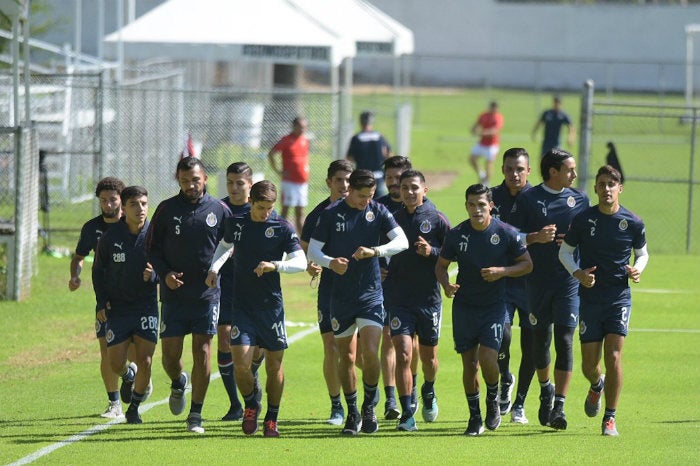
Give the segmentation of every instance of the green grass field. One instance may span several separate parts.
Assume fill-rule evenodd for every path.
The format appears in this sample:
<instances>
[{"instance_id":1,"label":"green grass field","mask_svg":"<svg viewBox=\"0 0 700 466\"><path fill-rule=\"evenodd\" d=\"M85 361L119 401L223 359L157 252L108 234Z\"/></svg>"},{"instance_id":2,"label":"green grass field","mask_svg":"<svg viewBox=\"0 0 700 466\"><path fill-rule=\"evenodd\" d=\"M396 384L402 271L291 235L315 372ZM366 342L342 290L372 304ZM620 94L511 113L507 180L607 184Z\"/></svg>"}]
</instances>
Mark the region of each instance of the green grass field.
<instances>
[{"instance_id":1,"label":"green grass field","mask_svg":"<svg viewBox=\"0 0 700 466\"><path fill-rule=\"evenodd\" d=\"M98 367L99 353L93 330L94 299L87 267L82 288L73 294L67 288L69 258L39 257L30 299L23 302L0 302L0 421L0 463L73 464L199 464L271 462L287 464L489 464L700 464L700 395L696 387L700 386L700 312L697 279L700 274L698 255L660 255L679 249L676 222L683 222L672 207L683 193L679 189L655 191L642 182L629 182L622 196L622 203L645 218L651 259L640 284L634 286L631 330L624 353L625 382L618 412L619 439L600 436L600 419L587 419L582 410L587 384L580 371L580 356L576 350L574 376L567 404L568 430L557 432L537 425L537 384L533 384L525 407L531 424L524 426L510 424L507 416L498 430L473 439L462 436L469 415L461 383L461 361L452 348L450 301L445 301L437 392L441 414L433 425L418 421L419 431L412 434L394 432L395 423L382 420L378 434L341 439L338 427L324 425L330 406L321 371L322 347L315 324L315 294L305 274L283 277L290 346L285 357L286 383L280 415L281 439L245 438L238 423L218 422L229 406L220 380L212 380L203 413L207 434L198 437L185 431L185 414L174 418L167 409L168 381L161 366L159 347L154 360L154 395L142 406L144 425L111 424L98 416L107 403ZM475 140L467 134L473 119L491 98L498 98L506 118L502 147L523 146L536 155L539 143L530 140L529 132L538 113L549 103L549 96L515 91L481 90L410 97L415 109L411 158L418 170L454 170L453 184L428 195L455 225L465 217L463 192L476 178L466 162L466 153ZM640 157L622 156L627 173L644 173L658 146L640 146ZM356 96L355 109L387 106L392 96ZM517 370L519 331L515 328L511 370ZM56 237L57 244L73 248L78 234ZM565 106L577 119L578 99L565 95ZM535 167L532 183L540 181ZM60 211L52 219L60 223ZM391 139L393 127L386 130Z\"/></svg>"}]
</instances>

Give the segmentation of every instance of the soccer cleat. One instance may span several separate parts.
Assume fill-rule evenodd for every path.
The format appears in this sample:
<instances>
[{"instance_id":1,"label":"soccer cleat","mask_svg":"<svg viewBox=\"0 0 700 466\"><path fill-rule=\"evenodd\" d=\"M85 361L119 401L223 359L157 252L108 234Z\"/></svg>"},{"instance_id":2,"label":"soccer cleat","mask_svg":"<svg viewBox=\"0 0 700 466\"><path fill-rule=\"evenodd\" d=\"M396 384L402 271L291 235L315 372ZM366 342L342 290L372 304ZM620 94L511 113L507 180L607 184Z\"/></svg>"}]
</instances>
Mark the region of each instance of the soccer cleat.
<instances>
[{"instance_id":1,"label":"soccer cleat","mask_svg":"<svg viewBox=\"0 0 700 466\"><path fill-rule=\"evenodd\" d=\"M242 407L238 406L240 407L236 408L231 407L227 413L223 416L221 420L224 421L239 421L243 419L243 411Z\"/></svg>"},{"instance_id":2,"label":"soccer cleat","mask_svg":"<svg viewBox=\"0 0 700 466\"><path fill-rule=\"evenodd\" d=\"M513 390L515 386L515 376L511 373L509 373L509 381L505 381L501 377L501 381L499 393L499 407L501 415L507 415L511 408L511 397Z\"/></svg>"},{"instance_id":3,"label":"soccer cleat","mask_svg":"<svg viewBox=\"0 0 700 466\"><path fill-rule=\"evenodd\" d=\"M256 433L258 429L258 417L260 410L260 406L259 404L254 408L247 408L246 406L243 416L242 427L242 431L247 435L251 435Z\"/></svg>"},{"instance_id":4,"label":"soccer cleat","mask_svg":"<svg viewBox=\"0 0 700 466\"><path fill-rule=\"evenodd\" d=\"M190 412L187 418L187 431L199 434L203 434L205 431L202 425L202 421L201 414L199 413Z\"/></svg>"},{"instance_id":5,"label":"soccer cleat","mask_svg":"<svg viewBox=\"0 0 700 466\"><path fill-rule=\"evenodd\" d=\"M554 400L554 385L550 384L541 390L540 399L540 405L539 409L538 414L539 421L542 426L549 426L549 421L553 406Z\"/></svg>"},{"instance_id":6,"label":"soccer cleat","mask_svg":"<svg viewBox=\"0 0 700 466\"><path fill-rule=\"evenodd\" d=\"M416 422L414 417L412 416L405 419L400 419L398 424L396 428L397 431L401 431L410 432L418 430Z\"/></svg>"},{"instance_id":7,"label":"soccer cleat","mask_svg":"<svg viewBox=\"0 0 700 466\"><path fill-rule=\"evenodd\" d=\"M277 422L272 420L269 420L264 422L264 434L263 432L264 437L268 437L275 438L280 437L279 431L277 429Z\"/></svg>"},{"instance_id":8,"label":"soccer cleat","mask_svg":"<svg viewBox=\"0 0 700 466\"><path fill-rule=\"evenodd\" d=\"M131 402L134 384L134 380L138 369L135 363L131 362L128 367L126 373L122 376L122 380L120 388L120 395L122 402L127 403L127 404Z\"/></svg>"},{"instance_id":9,"label":"soccer cleat","mask_svg":"<svg viewBox=\"0 0 700 466\"><path fill-rule=\"evenodd\" d=\"M525 411L524 406L514 405L511 411L511 422L521 424L528 424L528 420L525 415Z\"/></svg>"},{"instance_id":10,"label":"soccer cleat","mask_svg":"<svg viewBox=\"0 0 700 466\"><path fill-rule=\"evenodd\" d=\"M370 405L362 408L362 419L361 432L368 434L374 433L378 431L378 423L376 415L374 406Z\"/></svg>"},{"instance_id":11,"label":"soccer cleat","mask_svg":"<svg viewBox=\"0 0 700 466\"><path fill-rule=\"evenodd\" d=\"M169 407L172 414L177 415L181 414L184 410L186 406L186 398L185 393L188 386L190 382L190 374L184 371L182 373L185 377L185 381L184 385L182 389L171 388L171 393L169 399Z\"/></svg>"},{"instance_id":12,"label":"soccer cleat","mask_svg":"<svg viewBox=\"0 0 700 466\"><path fill-rule=\"evenodd\" d=\"M398 406L395 398L389 398L385 403L384 419L389 420L394 420L399 418L401 412Z\"/></svg>"},{"instance_id":13,"label":"soccer cleat","mask_svg":"<svg viewBox=\"0 0 700 466\"><path fill-rule=\"evenodd\" d=\"M422 417L425 422L434 422L439 414L438 405L436 397L434 392L424 394L422 397L423 403L422 412L421 410Z\"/></svg>"},{"instance_id":14,"label":"soccer cleat","mask_svg":"<svg viewBox=\"0 0 700 466\"><path fill-rule=\"evenodd\" d=\"M357 435L360 430L362 426L362 421L357 411L350 410L348 414L344 428L341 433L342 435L353 436Z\"/></svg>"},{"instance_id":15,"label":"soccer cleat","mask_svg":"<svg viewBox=\"0 0 700 466\"><path fill-rule=\"evenodd\" d=\"M486 400L486 414L485 423L486 427L490 430L495 430L499 427L501 423L501 419L498 399L492 400Z\"/></svg>"},{"instance_id":16,"label":"soccer cleat","mask_svg":"<svg viewBox=\"0 0 700 466\"><path fill-rule=\"evenodd\" d=\"M482 422L482 418L479 416L473 416L469 419L467 428L464 434L468 436L478 436L484 432L484 427Z\"/></svg>"},{"instance_id":17,"label":"soccer cleat","mask_svg":"<svg viewBox=\"0 0 700 466\"><path fill-rule=\"evenodd\" d=\"M551 413L549 422L549 426L557 430L566 430L567 424L566 416L563 410L563 407L554 407Z\"/></svg>"},{"instance_id":18,"label":"soccer cleat","mask_svg":"<svg viewBox=\"0 0 700 466\"><path fill-rule=\"evenodd\" d=\"M153 390L153 385L152 380L153 379L149 378L149 382L144 392L144 396L143 397L142 402L147 400L150 396L151 395Z\"/></svg>"},{"instance_id":19,"label":"soccer cleat","mask_svg":"<svg viewBox=\"0 0 700 466\"><path fill-rule=\"evenodd\" d=\"M342 406L332 406L331 411L330 417L326 422L331 425L335 425L339 426L343 424L344 418L344 410Z\"/></svg>"},{"instance_id":20,"label":"soccer cleat","mask_svg":"<svg viewBox=\"0 0 700 466\"><path fill-rule=\"evenodd\" d=\"M138 409L138 408L133 405L130 405L125 414L126 422L128 424L141 424L142 420L139 414Z\"/></svg>"},{"instance_id":21,"label":"soccer cleat","mask_svg":"<svg viewBox=\"0 0 700 466\"><path fill-rule=\"evenodd\" d=\"M584 411L588 417L593 417L597 416L600 410L601 406L601 396L604 389L605 375L601 375L601 380L603 384L601 391L597 392L590 388L584 403Z\"/></svg>"},{"instance_id":22,"label":"soccer cleat","mask_svg":"<svg viewBox=\"0 0 700 466\"><path fill-rule=\"evenodd\" d=\"M123 418L124 416L121 403L118 399L115 401L110 401L104 413L103 412L100 416L104 418L114 419Z\"/></svg>"},{"instance_id":23,"label":"soccer cleat","mask_svg":"<svg viewBox=\"0 0 700 466\"><path fill-rule=\"evenodd\" d=\"M618 436L619 434L616 428L616 423L614 417L610 417L603 420L602 427L602 435L607 436Z\"/></svg>"}]
</instances>

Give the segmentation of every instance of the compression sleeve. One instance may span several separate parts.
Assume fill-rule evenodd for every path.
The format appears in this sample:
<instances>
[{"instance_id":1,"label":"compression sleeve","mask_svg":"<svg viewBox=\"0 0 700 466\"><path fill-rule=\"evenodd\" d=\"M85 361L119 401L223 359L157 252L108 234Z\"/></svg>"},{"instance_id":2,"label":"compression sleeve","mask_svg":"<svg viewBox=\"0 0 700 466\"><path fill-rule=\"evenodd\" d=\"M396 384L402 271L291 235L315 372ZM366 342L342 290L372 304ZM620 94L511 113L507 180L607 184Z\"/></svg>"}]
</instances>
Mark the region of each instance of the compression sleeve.
<instances>
[{"instance_id":1,"label":"compression sleeve","mask_svg":"<svg viewBox=\"0 0 700 466\"><path fill-rule=\"evenodd\" d=\"M571 275L580 268L578 264L574 258L574 252L576 248L563 241L559 250L558 257L560 261L565 268L569 273Z\"/></svg>"},{"instance_id":2,"label":"compression sleeve","mask_svg":"<svg viewBox=\"0 0 700 466\"><path fill-rule=\"evenodd\" d=\"M325 244L318 240L311 238L309 243L308 250L308 259L326 268L330 268L330 263L333 259L333 257L326 255L322 250Z\"/></svg>"},{"instance_id":3,"label":"compression sleeve","mask_svg":"<svg viewBox=\"0 0 700 466\"><path fill-rule=\"evenodd\" d=\"M374 248L377 252L377 255L381 257L390 257L409 248L408 247L408 240L402 228L401 227L397 227L387 233L387 235L390 240L389 242Z\"/></svg>"},{"instance_id":4,"label":"compression sleeve","mask_svg":"<svg viewBox=\"0 0 700 466\"><path fill-rule=\"evenodd\" d=\"M286 260L282 261L272 261L276 266L279 273L295 273L300 272L306 270L307 262L306 257L303 250L297 250L293 252L286 255Z\"/></svg>"},{"instance_id":5,"label":"compression sleeve","mask_svg":"<svg viewBox=\"0 0 700 466\"><path fill-rule=\"evenodd\" d=\"M646 244L642 248L638 249L634 249L634 266L641 274L648 262L649 257Z\"/></svg>"},{"instance_id":6,"label":"compression sleeve","mask_svg":"<svg viewBox=\"0 0 700 466\"><path fill-rule=\"evenodd\" d=\"M222 240L218 244L213 256L212 263L209 270L217 273L218 275L220 269L229 258L230 256L230 252L233 247L233 243L228 243Z\"/></svg>"}]
</instances>

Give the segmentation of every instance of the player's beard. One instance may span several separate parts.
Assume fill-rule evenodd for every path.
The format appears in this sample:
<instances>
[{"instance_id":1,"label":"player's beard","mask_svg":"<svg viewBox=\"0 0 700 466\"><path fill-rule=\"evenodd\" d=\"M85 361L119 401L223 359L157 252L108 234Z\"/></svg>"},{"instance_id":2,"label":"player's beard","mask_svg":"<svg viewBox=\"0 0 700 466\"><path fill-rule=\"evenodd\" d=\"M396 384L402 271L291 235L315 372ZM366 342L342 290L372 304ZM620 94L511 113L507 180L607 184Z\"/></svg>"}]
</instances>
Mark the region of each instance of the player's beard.
<instances>
[{"instance_id":1,"label":"player's beard","mask_svg":"<svg viewBox=\"0 0 700 466\"><path fill-rule=\"evenodd\" d=\"M102 210L102 217L107 219L113 219L118 217L119 215L119 208L116 208L108 211Z\"/></svg>"}]
</instances>

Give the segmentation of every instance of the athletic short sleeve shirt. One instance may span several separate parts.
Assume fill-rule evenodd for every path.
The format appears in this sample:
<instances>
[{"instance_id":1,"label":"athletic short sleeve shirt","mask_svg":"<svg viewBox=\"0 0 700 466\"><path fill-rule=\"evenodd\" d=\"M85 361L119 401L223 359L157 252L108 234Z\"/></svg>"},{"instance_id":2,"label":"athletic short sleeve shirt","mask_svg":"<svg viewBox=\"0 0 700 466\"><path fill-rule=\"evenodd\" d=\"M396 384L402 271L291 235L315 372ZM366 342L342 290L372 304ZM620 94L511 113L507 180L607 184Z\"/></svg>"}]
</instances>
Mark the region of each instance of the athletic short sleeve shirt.
<instances>
[{"instance_id":1,"label":"athletic short sleeve shirt","mask_svg":"<svg viewBox=\"0 0 700 466\"><path fill-rule=\"evenodd\" d=\"M478 123L483 129L494 129L492 128L500 129L503 125L503 118L502 114L498 113L485 112L479 116ZM484 146L499 145L499 132L495 134L489 135L483 135L480 140L480 144Z\"/></svg>"},{"instance_id":2,"label":"athletic short sleeve shirt","mask_svg":"<svg viewBox=\"0 0 700 466\"><path fill-rule=\"evenodd\" d=\"M543 112L540 120L544 125L544 133L543 146L550 147L559 147L560 143L560 133L562 125L570 125L571 121L567 113L563 111L557 111L553 109L550 109Z\"/></svg>"},{"instance_id":3,"label":"athletic short sleeve shirt","mask_svg":"<svg viewBox=\"0 0 700 466\"><path fill-rule=\"evenodd\" d=\"M104 218L100 215L86 222L81 229L81 232L75 251L77 255L85 257L89 255L91 251L96 250L98 242L101 237L113 223L109 223L105 222Z\"/></svg>"},{"instance_id":4,"label":"athletic short sleeve shirt","mask_svg":"<svg viewBox=\"0 0 700 466\"><path fill-rule=\"evenodd\" d=\"M391 149L384 137L379 132L373 131L362 131L352 137L348 151L348 153L355 161L356 169L367 169L374 172L380 172L383 170L384 152L388 153Z\"/></svg>"},{"instance_id":5,"label":"athletic short sleeve shirt","mask_svg":"<svg viewBox=\"0 0 700 466\"><path fill-rule=\"evenodd\" d=\"M309 179L309 139L303 134L296 136L292 134L287 134L274 146L273 150L280 151L282 155L282 180L297 183L307 183Z\"/></svg>"}]
</instances>

